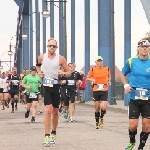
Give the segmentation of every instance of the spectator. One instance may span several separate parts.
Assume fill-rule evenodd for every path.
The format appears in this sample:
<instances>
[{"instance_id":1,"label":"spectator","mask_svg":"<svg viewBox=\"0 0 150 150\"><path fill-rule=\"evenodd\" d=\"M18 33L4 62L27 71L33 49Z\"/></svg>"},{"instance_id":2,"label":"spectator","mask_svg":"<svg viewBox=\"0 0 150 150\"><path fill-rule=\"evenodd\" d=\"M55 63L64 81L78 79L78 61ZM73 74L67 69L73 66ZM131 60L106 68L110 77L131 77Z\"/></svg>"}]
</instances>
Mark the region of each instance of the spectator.
<instances>
[{"instance_id":1,"label":"spectator","mask_svg":"<svg viewBox=\"0 0 150 150\"><path fill-rule=\"evenodd\" d=\"M82 76L82 82L79 86L78 93L78 99L80 102L78 103L85 103L85 95L84 97L85 93L86 83L86 79L84 75L84 72L82 71L80 71L80 75Z\"/></svg>"}]
</instances>

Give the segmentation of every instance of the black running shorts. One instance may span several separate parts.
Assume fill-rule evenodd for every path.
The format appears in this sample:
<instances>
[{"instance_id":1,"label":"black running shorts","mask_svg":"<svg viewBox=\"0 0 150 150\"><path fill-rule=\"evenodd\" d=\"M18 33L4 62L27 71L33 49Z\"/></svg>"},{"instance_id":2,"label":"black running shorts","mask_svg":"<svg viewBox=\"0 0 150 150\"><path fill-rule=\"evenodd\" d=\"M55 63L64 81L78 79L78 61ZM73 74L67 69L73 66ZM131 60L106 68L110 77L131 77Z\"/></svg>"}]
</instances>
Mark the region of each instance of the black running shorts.
<instances>
[{"instance_id":1,"label":"black running shorts","mask_svg":"<svg viewBox=\"0 0 150 150\"><path fill-rule=\"evenodd\" d=\"M4 93L9 93L9 91L6 91L4 92L2 87L1 89L0 87L0 93Z\"/></svg>"},{"instance_id":2,"label":"black running shorts","mask_svg":"<svg viewBox=\"0 0 150 150\"><path fill-rule=\"evenodd\" d=\"M95 101L108 101L108 91L93 91L93 97Z\"/></svg>"},{"instance_id":3,"label":"black running shorts","mask_svg":"<svg viewBox=\"0 0 150 150\"><path fill-rule=\"evenodd\" d=\"M75 98L77 94L76 92L72 92L70 93L66 93L64 97L64 104L65 106L69 106L69 100L72 104L73 103L75 102Z\"/></svg>"},{"instance_id":4,"label":"black running shorts","mask_svg":"<svg viewBox=\"0 0 150 150\"><path fill-rule=\"evenodd\" d=\"M26 102L28 103L32 103L34 101L38 101L38 95L37 93L37 98L29 98L29 93L26 93Z\"/></svg>"},{"instance_id":5,"label":"black running shorts","mask_svg":"<svg viewBox=\"0 0 150 150\"><path fill-rule=\"evenodd\" d=\"M11 89L10 92L11 98L15 98L14 97L16 94L18 97L19 91L18 89Z\"/></svg>"},{"instance_id":6,"label":"black running shorts","mask_svg":"<svg viewBox=\"0 0 150 150\"><path fill-rule=\"evenodd\" d=\"M60 90L60 100L63 101L64 101L64 100L66 93L66 88L65 87L61 87Z\"/></svg>"},{"instance_id":7,"label":"black running shorts","mask_svg":"<svg viewBox=\"0 0 150 150\"><path fill-rule=\"evenodd\" d=\"M143 118L147 118L150 119L150 100L130 100L129 105L128 111L129 113L129 119L138 119L140 115L140 113Z\"/></svg>"},{"instance_id":8,"label":"black running shorts","mask_svg":"<svg viewBox=\"0 0 150 150\"><path fill-rule=\"evenodd\" d=\"M44 87L44 104L45 106L48 105L52 104L54 108L59 108L60 100L60 85L56 84L54 85L53 86L53 87L42 86Z\"/></svg>"},{"instance_id":9,"label":"black running shorts","mask_svg":"<svg viewBox=\"0 0 150 150\"><path fill-rule=\"evenodd\" d=\"M38 87L39 93L40 96L41 94L43 98L43 96L44 91L43 90L43 86L41 84L41 87Z\"/></svg>"}]
</instances>

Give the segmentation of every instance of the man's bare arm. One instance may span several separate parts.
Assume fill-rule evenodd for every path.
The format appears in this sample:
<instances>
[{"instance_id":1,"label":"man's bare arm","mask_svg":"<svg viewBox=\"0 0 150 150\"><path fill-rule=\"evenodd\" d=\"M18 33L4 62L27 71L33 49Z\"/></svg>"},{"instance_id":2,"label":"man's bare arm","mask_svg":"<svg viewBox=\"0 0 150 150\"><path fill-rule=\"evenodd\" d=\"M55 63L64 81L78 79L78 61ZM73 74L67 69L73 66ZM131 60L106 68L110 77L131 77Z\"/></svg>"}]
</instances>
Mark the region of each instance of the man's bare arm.
<instances>
[{"instance_id":1,"label":"man's bare arm","mask_svg":"<svg viewBox=\"0 0 150 150\"><path fill-rule=\"evenodd\" d=\"M64 76L69 77L71 76L71 71L68 66L67 63L66 59L62 56L60 58L61 66L63 67L64 73L63 72Z\"/></svg>"},{"instance_id":2,"label":"man's bare arm","mask_svg":"<svg viewBox=\"0 0 150 150\"><path fill-rule=\"evenodd\" d=\"M38 73L42 72L41 71L41 67L43 58L43 54L40 54L40 55L37 60L36 67Z\"/></svg>"},{"instance_id":3,"label":"man's bare arm","mask_svg":"<svg viewBox=\"0 0 150 150\"><path fill-rule=\"evenodd\" d=\"M128 84L127 81L126 76L121 73L121 80L123 84L123 85Z\"/></svg>"},{"instance_id":4,"label":"man's bare arm","mask_svg":"<svg viewBox=\"0 0 150 150\"><path fill-rule=\"evenodd\" d=\"M21 85L23 87L29 89L31 89L31 87L26 85L26 84L22 82Z\"/></svg>"}]
</instances>

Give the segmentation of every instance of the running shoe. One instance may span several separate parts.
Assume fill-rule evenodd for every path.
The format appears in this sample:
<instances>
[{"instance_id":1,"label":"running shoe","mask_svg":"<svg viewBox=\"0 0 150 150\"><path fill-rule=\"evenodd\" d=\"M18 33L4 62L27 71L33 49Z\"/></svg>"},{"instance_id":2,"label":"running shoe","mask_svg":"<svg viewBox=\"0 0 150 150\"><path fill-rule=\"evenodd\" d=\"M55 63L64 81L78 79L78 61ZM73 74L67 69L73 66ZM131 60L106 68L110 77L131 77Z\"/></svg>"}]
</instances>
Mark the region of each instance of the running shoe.
<instances>
[{"instance_id":1,"label":"running shoe","mask_svg":"<svg viewBox=\"0 0 150 150\"><path fill-rule=\"evenodd\" d=\"M97 121L95 127L97 129L101 128L100 127L100 125Z\"/></svg>"},{"instance_id":2,"label":"running shoe","mask_svg":"<svg viewBox=\"0 0 150 150\"><path fill-rule=\"evenodd\" d=\"M9 108L9 104L5 107Z\"/></svg>"},{"instance_id":3,"label":"running shoe","mask_svg":"<svg viewBox=\"0 0 150 150\"><path fill-rule=\"evenodd\" d=\"M50 137L50 144L54 145L56 142L56 134L51 134Z\"/></svg>"},{"instance_id":4,"label":"running shoe","mask_svg":"<svg viewBox=\"0 0 150 150\"><path fill-rule=\"evenodd\" d=\"M8 109L9 107L9 106L7 102L8 101L5 101L5 105Z\"/></svg>"},{"instance_id":5,"label":"running shoe","mask_svg":"<svg viewBox=\"0 0 150 150\"><path fill-rule=\"evenodd\" d=\"M49 147L51 145L50 142L50 136L45 136L43 144L45 147Z\"/></svg>"},{"instance_id":6,"label":"running shoe","mask_svg":"<svg viewBox=\"0 0 150 150\"><path fill-rule=\"evenodd\" d=\"M69 122L74 122L74 119L71 117L70 116Z\"/></svg>"},{"instance_id":7,"label":"running shoe","mask_svg":"<svg viewBox=\"0 0 150 150\"><path fill-rule=\"evenodd\" d=\"M42 114L43 112L41 110L37 113Z\"/></svg>"},{"instance_id":8,"label":"running shoe","mask_svg":"<svg viewBox=\"0 0 150 150\"><path fill-rule=\"evenodd\" d=\"M18 109L15 105L15 111L18 111Z\"/></svg>"},{"instance_id":9,"label":"running shoe","mask_svg":"<svg viewBox=\"0 0 150 150\"><path fill-rule=\"evenodd\" d=\"M25 114L25 118L28 118L29 117L29 113L27 111Z\"/></svg>"},{"instance_id":10,"label":"running shoe","mask_svg":"<svg viewBox=\"0 0 150 150\"><path fill-rule=\"evenodd\" d=\"M104 120L102 118L100 121L100 127L104 127Z\"/></svg>"},{"instance_id":11,"label":"running shoe","mask_svg":"<svg viewBox=\"0 0 150 150\"><path fill-rule=\"evenodd\" d=\"M31 122L34 123L35 123L35 117L32 117Z\"/></svg>"},{"instance_id":12,"label":"running shoe","mask_svg":"<svg viewBox=\"0 0 150 150\"><path fill-rule=\"evenodd\" d=\"M67 119L68 119L69 115L69 110L66 110L65 115L64 113L64 118Z\"/></svg>"},{"instance_id":13,"label":"running shoe","mask_svg":"<svg viewBox=\"0 0 150 150\"><path fill-rule=\"evenodd\" d=\"M14 113L14 109L12 109L11 113Z\"/></svg>"},{"instance_id":14,"label":"running shoe","mask_svg":"<svg viewBox=\"0 0 150 150\"><path fill-rule=\"evenodd\" d=\"M125 149L126 150L132 150L135 145L135 143L131 143L131 141Z\"/></svg>"}]
</instances>

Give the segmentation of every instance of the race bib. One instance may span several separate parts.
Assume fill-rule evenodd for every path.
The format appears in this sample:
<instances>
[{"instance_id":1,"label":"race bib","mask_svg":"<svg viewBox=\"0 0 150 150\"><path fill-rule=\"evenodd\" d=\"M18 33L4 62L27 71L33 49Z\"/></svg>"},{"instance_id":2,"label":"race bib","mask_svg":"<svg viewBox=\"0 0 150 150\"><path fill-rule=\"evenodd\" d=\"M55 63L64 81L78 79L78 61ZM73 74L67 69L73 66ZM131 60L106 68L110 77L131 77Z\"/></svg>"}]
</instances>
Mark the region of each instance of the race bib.
<instances>
[{"instance_id":1,"label":"race bib","mask_svg":"<svg viewBox=\"0 0 150 150\"><path fill-rule=\"evenodd\" d=\"M142 100L148 100L148 90L147 89L137 88L135 91L135 100L139 99Z\"/></svg>"},{"instance_id":2,"label":"race bib","mask_svg":"<svg viewBox=\"0 0 150 150\"><path fill-rule=\"evenodd\" d=\"M68 83L67 85L75 85L75 80L68 80L67 79Z\"/></svg>"},{"instance_id":3,"label":"race bib","mask_svg":"<svg viewBox=\"0 0 150 150\"><path fill-rule=\"evenodd\" d=\"M97 84L97 90L103 90L104 88L104 84Z\"/></svg>"},{"instance_id":4,"label":"race bib","mask_svg":"<svg viewBox=\"0 0 150 150\"><path fill-rule=\"evenodd\" d=\"M12 85L18 85L19 81L17 80L13 80L12 83Z\"/></svg>"},{"instance_id":5,"label":"race bib","mask_svg":"<svg viewBox=\"0 0 150 150\"><path fill-rule=\"evenodd\" d=\"M29 93L29 98L37 98L37 94L35 93Z\"/></svg>"},{"instance_id":6,"label":"race bib","mask_svg":"<svg viewBox=\"0 0 150 150\"><path fill-rule=\"evenodd\" d=\"M44 78L43 81L43 86L53 87L54 83L54 79L48 79Z\"/></svg>"}]
</instances>

